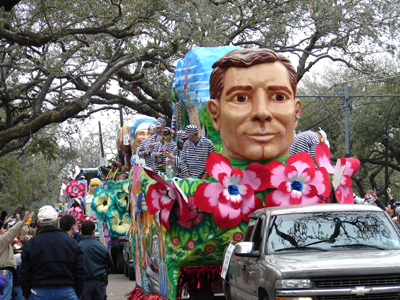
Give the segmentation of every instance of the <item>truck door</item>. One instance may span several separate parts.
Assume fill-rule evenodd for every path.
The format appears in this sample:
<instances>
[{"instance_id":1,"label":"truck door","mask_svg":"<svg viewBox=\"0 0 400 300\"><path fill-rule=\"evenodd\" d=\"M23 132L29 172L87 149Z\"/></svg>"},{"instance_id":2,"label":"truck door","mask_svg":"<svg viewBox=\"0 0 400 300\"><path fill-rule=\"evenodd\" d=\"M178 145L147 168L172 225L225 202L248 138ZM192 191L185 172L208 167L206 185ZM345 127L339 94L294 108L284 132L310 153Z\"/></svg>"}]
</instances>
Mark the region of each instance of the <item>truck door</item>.
<instances>
[{"instance_id":1,"label":"truck door","mask_svg":"<svg viewBox=\"0 0 400 300\"><path fill-rule=\"evenodd\" d=\"M258 257L243 257L239 259L238 267L238 271L241 275L239 276L240 280L237 280L238 292L242 297L244 299L257 299L258 281L259 283L258 276L257 267ZM255 250L261 251L261 247L265 216L263 214L256 222L250 241L255 244Z\"/></svg>"}]
</instances>

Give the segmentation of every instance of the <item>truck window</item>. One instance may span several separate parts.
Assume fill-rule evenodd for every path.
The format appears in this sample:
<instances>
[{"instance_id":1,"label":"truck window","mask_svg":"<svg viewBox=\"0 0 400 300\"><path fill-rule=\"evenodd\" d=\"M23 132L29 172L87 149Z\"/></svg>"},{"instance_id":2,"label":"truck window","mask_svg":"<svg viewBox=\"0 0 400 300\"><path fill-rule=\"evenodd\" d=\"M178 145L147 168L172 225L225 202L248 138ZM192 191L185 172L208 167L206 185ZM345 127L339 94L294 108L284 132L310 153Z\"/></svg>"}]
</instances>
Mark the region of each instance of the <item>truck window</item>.
<instances>
[{"instance_id":1,"label":"truck window","mask_svg":"<svg viewBox=\"0 0 400 300\"><path fill-rule=\"evenodd\" d=\"M260 248L262 240L262 235L263 229L262 231L264 220L263 216L262 218L261 216L257 221L257 223L256 223L252 238L252 242L256 243L255 244L255 249L253 250L260 250Z\"/></svg>"},{"instance_id":2,"label":"truck window","mask_svg":"<svg viewBox=\"0 0 400 300\"><path fill-rule=\"evenodd\" d=\"M361 249L371 250L388 249L400 250L400 239L393 225L383 212L365 212L350 211L346 212L325 212L294 214L280 215L275 216L270 228L267 244L268 253L275 253L287 251L327 251Z\"/></svg>"},{"instance_id":3,"label":"truck window","mask_svg":"<svg viewBox=\"0 0 400 300\"><path fill-rule=\"evenodd\" d=\"M248 224L248 226L245 233L243 242L249 242L251 238L251 236L255 227L255 225L257 221L258 220L255 220L251 219Z\"/></svg>"}]
</instances>

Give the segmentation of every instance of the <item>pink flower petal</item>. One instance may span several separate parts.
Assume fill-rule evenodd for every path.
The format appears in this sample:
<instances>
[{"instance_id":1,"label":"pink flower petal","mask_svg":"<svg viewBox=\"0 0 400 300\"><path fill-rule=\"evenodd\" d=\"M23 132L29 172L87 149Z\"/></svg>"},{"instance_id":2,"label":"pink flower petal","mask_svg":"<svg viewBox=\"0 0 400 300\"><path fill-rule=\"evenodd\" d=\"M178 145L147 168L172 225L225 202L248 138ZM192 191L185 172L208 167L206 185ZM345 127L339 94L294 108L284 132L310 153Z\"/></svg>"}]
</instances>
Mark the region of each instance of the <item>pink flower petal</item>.
<instances>
[{"instance_id":1,"label":"pink flower petal","mask_svg":"<svg viewBox=\"0 0 400 300\"><path fill-rule=\"evenodd\" d=\"M221 228L231 228L239 224L241 220L241 211L237 209L237 210L233 209L230 204L231 203L223 204L219 203L216 207L214 213L214 219L216 224Z\"/></svg>"},{"instance_id":2,"label":"pink flower petal","mask_svg":"<svg viewBox=\"0 0 400 300\"><path fill-rule=\"evenodd\" d=\"M353 192L351 188L343 186L339 186L337 190L335 192L337 199L339 203L354 204Z\"/></svg>"},{"instance_id":3,"label":"pink flower petal","mask_svg":"<svg viewBox=\"0 0 400 300\"><path fill-rule=\"evenodd\" d=\"M233 209L239 209L242 205L243 202L242 197L240 194L236 195L230 195L227 188L222 193L221 191L220 197L219 199L220 203L224 204L228 202L230 202ZM223 200L227 199L228 201L226 202Z\"/></svg>"},{"instance_id":4,"label":"pink flower petal","mask_svg":"<svg viewBox=\"0 0 400 300\"><path fill-rule=\"evenodd\" d=\"M243 204L240 209L242 214L242 219L245 221L249 221L249 215L259 209L264 207L262 200L258 197L254 195L249 196L251 197L247 197L243 198Z\"/></svg>"},{"instance_id":5,"label":"pink flower petal","mask_svg":"<svg viewBox=\"0 0 400 300\"><path fill-rule=\"evenodd\" d=\"M258 163L252 163L248 166L247 166L243 172L243 177L240 183L241 184L247 184L251 186L255 191L262 191L266 189L268 187L270 179L271 174L269 170L265 168L266 167Z\"/></svg>"},{"instance_id":6,"label":"pink flower petal","mask_svg":"<svg viewBox=\"0 0 400 300\"><path fill-rule=\"evenodd\" d=\"M238 167L237 167L233 169L231 173L231 182L236 182L234 183L239 184L239 181L240 183L243 177L243 173L242 170Z\"/></svg>"},{"instance_id":7,"label":"pink flower petal","mask_svg":"<svg viewBox=\"0 0 400 300\"><path fill-rule=\"evenodd\" d=\"M302 203L302 199L303 195L300 191L292 190L290 194L290 203L293 205L298 205Z\"/></svg>"},{"instance_id":8,"label":"pink flower petal","mask_svg":"<svg viewBox=\"0 0 400 300\"><path fill-rule=\"evenodd\" d=\"M212 213L214 209L217 205L219 201L218 201L220 194L220 192L224 190L226 188L219 183L201 183L197 188L194 194L194 202L195 204L199 209L203 211Z\"/></svg>"},{"instance_id":9,"label":"pink flower petal","mask_svg":"<svg viewBox=\"0 0 400 300\"><path fill-rule=\"evenodd\" d=\"M166 228L168 232L171 232L170 228L169 221L170 210L166 209L163 209L160 214L160 218L161 222L165 228Z\"/></svg>"},{"instance_id":10,"label":"pink flower petal","mask_svg":"<svg viewBox=\"0 0 400 300\"><path fill-rule=\"evenodd\" d=\"M345 175L342 176L342 177L340 186L351 187L352 183L352 181L350 177L351 176Z\"/></svg>"},{"instance_id":11,"label":"pink flower petal","mask_svg":"<svg viewBox=\"0 0 400 300\"><path fill-rule=\"evenodd\" d=\"M313 160L311 156L306 152L300 152L302 153L295 154L291 156L287 159L287 165L293 165L297 169L298 173L302 173L304 169L308 168L315 169L315 165Z\"/></svg>"},{"instance_id":12,"label":"pink flower petal","mask_svg":"<svg viewBox=\"0 0 400 300\"><path fill-rule=\"evenodd\" d=\"M274 190L266 195L265 200L265 207L284 206L286 206L291 205L290 200L290 194L284 194L278 190Z\"/></svg>"},{"instance_id":13,"label":"pink flower petal","mask_svg":"<svg viewBox=\"0 0 400 300\"><path fill-rule=\"evenodd\" d=\"M288 177L285 174L285 167L282 162L276 161L272 161L264 166L270 171L270 180L268 186L268 187L272 188L276 188L284 181L289 181Z\"/></svg>"},{"instance_id":14,"label":"pink flower petal","mask_svg":"<svg viewBox=\"0 0 400 300\"><path fill-rule=\"evenodd\" d=\"M359 160L352 157L348 158L346 158L346 167L344 173L346 175L350 176L350 177L354 176L355 173L358 172L360 166L360 162Z\"/></svg>"},{"instance_id":15,"label":"pink flower petal","mask_svg":"<svg viewBox=\"0 0 400 300\"><path fill-rule=\"evenodd\" d=\"M248 184L242 185L243 184L239 185L238 184L239 193L244 197L248 197L254 194L254 191L252 187Z\"/></svg>"},{"instance_id":16,"label":"pink flower petal","mask_svg":"<svg viewBox=\"0 0 400 300\"><path fill-rule=\"evenodd\" d=\"M149 186L146 197L146 204L148 208L148 210L150 214L154 214L160 210L161 209L159 199L161 197L164 195L159 190L166 187L161 183L156 183Z\"/></svg>"},{"instance_id":17,"label":"pink flower petal","mask_svg":"<svg viewBox=\"0 0 400 300\"><path fill-rule=\"evenodd\" d=\"M278 186L278 190L283 193L286 194L290 193L291 191L290 181L284 181Z\"/></svg>"},{"instance_id":18,"label":"pink flower petal","mask_svg":"<svg viewBox=\"0 0 400 300\"><path fill-rule=\"evenodd\" d=\"M232 169L230 161L225 157L222 155L215 152L212 152L208 157L206 161L206 166L205 166L207 173L214 177L214 178L218 178L218 174L223 173L230 174Z\"/></svg>"},{"instance_id":19,"label":"pink flower petal","mask_svg":"<svg viewBox=\"0 0 400 300\"><path fill-rule=\"evenodd\" d=\"M221 203L225 204L228 203L230 201L229 194L228 192L227 194L227 189L224 189L224 190L220 192L218 200L220 204Z\"/></svg>"},{"instance_id":20,"label":"pink flower petal","mask_svg":"<svg viewBox=\"0 0 400 300\"><path fill-rule=\"evenodd\" d=\"M331 189L331 183L329 177L329 175L325 168L322 167L316 170L315 171L315 177L307 183L310 185L313 185L317 189L318 195L325 196L323 197L327 197L330 195Z\"/></svg>"},{"instance_id":21,"label":"pink flower petal","mask_svg":"<svg viewBox=\"0 0 400 300\"><path fill-rule=\"evenodd\" d=\"M329 174L333 174L335 169L334 168L331 164L330 159L330 150L328 146L324 143L319 143L316 148L315 153L315 158L319 166L325 168Z\"/></svg>"},{"instance_id":22,"label":"pink flower petal","mask_svg":"<svg viewBox=\"0 0 400 300\"><path fill-rule=\"evenodd\" d=\"M227 180L229 180L229 176L225 173L219 173L217 178L215 179L218 179L219 183L224 186L227 187Z\"/></svg>"}]
</instances>

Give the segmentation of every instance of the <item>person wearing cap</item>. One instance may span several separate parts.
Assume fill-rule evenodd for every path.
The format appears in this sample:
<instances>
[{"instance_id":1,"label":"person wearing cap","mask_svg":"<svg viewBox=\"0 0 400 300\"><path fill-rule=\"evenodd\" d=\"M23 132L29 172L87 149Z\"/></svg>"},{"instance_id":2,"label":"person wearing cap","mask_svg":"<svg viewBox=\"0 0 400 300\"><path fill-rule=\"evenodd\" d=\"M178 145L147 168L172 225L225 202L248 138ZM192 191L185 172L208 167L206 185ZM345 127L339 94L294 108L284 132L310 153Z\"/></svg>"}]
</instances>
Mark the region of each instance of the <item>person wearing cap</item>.
<instances>
[{"instance_id":1,"label":"person wearing cap","mask_svg":"<svg viewBox=\"0 0 400 300\"><path fill-rule=\"evenodd\" d=\"M177 147L176 143L172 140L171 136L172 130L168 127L164 127L162 131L162 137L161 139L154 147L152 154L154 156L155 162L155 169L157 172L166 173L166 163L168 156L169 152L175 156L177 153Z\"/></svg>"},{"instance_id":2,"label":"person wearing cap","mask_svg":"<svg viewBox=\"0 0 400 300\"><path fill-rule=\"evenodd\" d=\"M82 225L82 234L83 236L79 244L84 252L87 274L85 278L84 290L80 299L81 300L102 300L107 298L106 293L106 288L108 281L107 275L108 273L108 268L113 268L114 266L110 253L104 245L95 239L95 224L91 221L85 221Z\"/></svg>"},{"instance_id":3,"label":"person wearing cap","mask_svg":"<svg viewBox=\"0 0 400 300\"><path fill-rule=\"evenodd\" d=\"M168 154L168 158L170 159L174 159L175 163L176 176L178 177L182 177L182 172L180 166L180 157L185 143L188 139L186 132L183 130L178 130L176 134L177 142L177 155L175 156L171 153Z\"/></svg>"},{"instance_id":4,"label":"person wearing cap","mask_svg":"<svg viewBox=\"0 0 400 300\"><path fill-rule=\"evenodd\" d=\"M208 139L198 134L198 129L196 125L186 125L185 132L188 138L183 147L180 157L180 165L181 171L185 176L187 178L194 177L199 179L208 180L208 175L205 170L206 160L210 153L215 151L213 143Z\"/></svg>"},{"instance_id":5,"label":"person wearing cap","mask_svg":"<svg viewBox=\"0 0 400 300\"><path fill-rule=\"evenodd\" d=\"M330 147L329 141L328 141L326 133L320 128L320 130L315 132L311 130L304 131L297 134L289 148L290 155L292 155L303 152L307 152L315 161L315 151L316 147L321 141Z\"/></svg>"},{"instance_id":6,"label":"person wearing cap","mask_svg":"<svg viewBox=\"0 0 400 300\"><path fill-rule=\"evenodd\" d=\"M58 227L58 214L53 206L48 205L41 207L38 213L38 224L43 228L38 234L26 242L21 256L22 260L20 273L19 277L21 286L25 299L42 299L45 295L45 299L63 300L72 299L76 300L82 295L84 284L84 279L86 272L83 252L77 242Z\"/></svg>"},{"instance_id":7,"label":"person wearing cap","mask_svg":"<svg viewBox=\"0 0 400 300\"><path fill-rule=\"evenodd\" d=\"M28 220L30 215L28 211L26 211L23 220L18 222L11 228L7 230L7 222L11 222L11 218L9 218L4 222L0 220L0 271L6 271L5 275L7 278L7 282L3 292L3 300L10 300L12 295L13 284L13 274L16 270L17 265L16 262L12 246L14 240L18 235L24 225L24 223Z\"/></svg>"},{"instance_id":8,"label":"person wearing cap","mask_svg":"<svg viewBox=\"0 0 400 300\"><path fill-rule=\"evenodd\" d=\"M154 164L153 157L151 156L150 145L151 141L152 143L152 136L157 132L156 127L154 124L150 124L148 128L148 133L149 131L150 136L146 138L141 142L137 152L138 157L145 160L145 163L147 167L151 168Z\"/></svg>"}]
</instances>

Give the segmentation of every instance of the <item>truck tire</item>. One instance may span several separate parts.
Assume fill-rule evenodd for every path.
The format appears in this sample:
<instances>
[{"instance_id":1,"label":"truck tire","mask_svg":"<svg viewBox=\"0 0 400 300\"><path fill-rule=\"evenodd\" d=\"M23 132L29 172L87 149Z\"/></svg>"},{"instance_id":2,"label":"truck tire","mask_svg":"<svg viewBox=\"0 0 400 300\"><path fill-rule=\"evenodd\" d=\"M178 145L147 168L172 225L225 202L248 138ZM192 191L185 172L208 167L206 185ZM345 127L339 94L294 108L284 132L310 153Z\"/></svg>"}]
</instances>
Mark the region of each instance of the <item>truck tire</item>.
<instances>
[{"instance_id":1,"label":"truck tire","mask_svg":"<svg viewBox=\"0 0 400 300\"><path fill-rule=\"evenodd\" d=\"M199 289L195 288L192 288L190 291L190 300L211 300L211 293L210 288L209 286L205 286Z\"/></svg>"},{"instance_id":2,"label":"truck tire","mask_svg":"<svg viewBox=\"0 0 400 300\"><path fill-rule=\"evenodd\" d=\"M129 280L132 281L136 280L135 279L135 269L132 267L128 267L129 276Z\"/></svg>"},{"instance_id":3,"label":"truck tire","mask_svg":"<svg viewBox=\"0 0 400 300\"><path fill-rule=\"evenodd\" d=\"M123 254L122 252L118 252L116 258L116 270L118 274L123 274L124 272L124 266L125 264Z\"/></svg>"}]
</instances>

